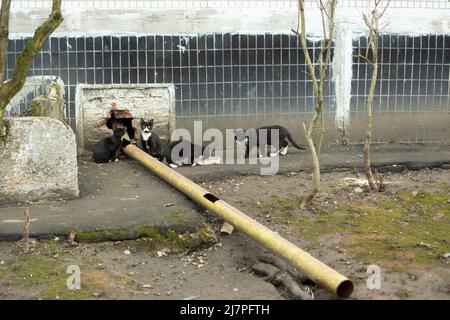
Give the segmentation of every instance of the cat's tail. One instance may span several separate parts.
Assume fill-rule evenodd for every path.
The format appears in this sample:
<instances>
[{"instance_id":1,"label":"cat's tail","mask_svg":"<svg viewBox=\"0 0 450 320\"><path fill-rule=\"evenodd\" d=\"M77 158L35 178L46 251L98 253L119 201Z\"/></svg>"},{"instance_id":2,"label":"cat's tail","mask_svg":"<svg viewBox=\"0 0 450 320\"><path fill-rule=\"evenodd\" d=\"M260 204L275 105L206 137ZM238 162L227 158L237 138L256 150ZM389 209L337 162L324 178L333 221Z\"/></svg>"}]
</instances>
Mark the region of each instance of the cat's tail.
<instances>
[{"instance_id":1,"label":"cat's tail","mask_svg":"<svg viewBox=\"0 0 450 320\"><path fill-rule=\"evenodd\" d=\"M292 137L289 131L287 133L287 137L291 144L298 149L303 150L304 150L307 148L303 145L301 145L295 142L295 141Z\"/></svg>"}]
</instances>

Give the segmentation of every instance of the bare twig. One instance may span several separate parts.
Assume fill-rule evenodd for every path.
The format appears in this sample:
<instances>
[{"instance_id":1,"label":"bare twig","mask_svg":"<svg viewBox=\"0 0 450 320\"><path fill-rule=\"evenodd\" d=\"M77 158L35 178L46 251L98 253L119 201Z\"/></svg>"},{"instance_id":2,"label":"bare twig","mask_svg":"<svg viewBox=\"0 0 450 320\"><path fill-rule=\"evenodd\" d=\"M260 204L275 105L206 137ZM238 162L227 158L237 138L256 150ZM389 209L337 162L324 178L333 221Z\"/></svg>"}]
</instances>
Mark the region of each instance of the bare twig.
<instances>
[{"instance_id":1,"label":"bare twig","mask_svg":"<svg viewBox=\"0 0 450 320\"><path fill-rule=\"evenodd\" d=\"M25 208L24 213L24 218L23 233L22 246L22 250L24 254L28 254L30 251L29 237L30 231L30 220L29 209L27 208Z\"/></svg>"}]
</instances>

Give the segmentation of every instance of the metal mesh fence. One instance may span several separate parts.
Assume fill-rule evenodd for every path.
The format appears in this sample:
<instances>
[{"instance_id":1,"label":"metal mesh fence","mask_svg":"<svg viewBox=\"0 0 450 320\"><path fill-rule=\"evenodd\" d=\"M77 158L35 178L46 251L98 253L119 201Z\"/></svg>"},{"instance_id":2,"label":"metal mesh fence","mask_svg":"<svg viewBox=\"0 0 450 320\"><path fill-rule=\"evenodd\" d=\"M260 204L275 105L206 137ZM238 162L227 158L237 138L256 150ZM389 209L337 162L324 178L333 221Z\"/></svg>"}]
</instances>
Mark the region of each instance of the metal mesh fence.
<instances>
[{"instance_id":1,"label":"metal mesh fence","mask_svg":"<svg viewBox=\"0 0 450 320\"><path fill-rule=\"evenodd\" d=\"M302 50L295 35L277 34L234 34L226 33L191 36L163 36L159 35L139 36L69 37L51 38L34 60L30 76L51 75L60 76L66 85L67 117L71 124L75 124L75 88L78 83L99 84L122 84L175 83L177 123L188 124L198 119L205 120L217 127L233 127L264 122L288 122L292 119L306 119L312 116L314 101L313 89ZM434 137L429 134L450 110L449 72L450 68L450 35L405 36L388 34L381 37L379 80L376 89L374 104L374 115L380 119L378 142L385 142L390 139L387 135L390 129L394 133L405 128L405 141L438 141L440 137ZM362 129L371 70L364 61L354 57L353 66L351 109L351 130ZM10 40L9 47L7 77L12 75L16 60L24 45L24 39ZM335 111L334 83L329 81L325 98L325 113L332 117ZM354 54L366 49L366 38L362 37L353 41ZM309 42L310 54L318 56L318 43ZM396 117L400 123L388 124L388 120ZM436 122L431 122L435 114Z\"/></svg>"},{"instance_id":2,"label":"metal mesh fence","mask_svg":"<svg viewBox=\"0 0 450 320\"><path fill-rule=\"evenodd\" d=\"M167 0L164 1L148 0L67 0L62 1L63 8L85 8L108 9L132 9L155 8L218 8L222 7L229 8L297 8L297 0L249 0L245 1L241 0ZM410 0L406 1L400 0L391 0L390 7L397 8L450 8L450 2L446 0ZM16 0L12 2L12 9L29 9L50 8L52 1L48 0ZM338 5L344 7L366 7L374 2L370 0L339 0ZM316 0L305 0L306 7L317 7Z\"/></svg>"},{"instance_id":3,"label":"metal mesh fence","mask_svg":"<svg viewBox=\"0 0 450 320\"><path fill-rule=\"evenodd\" d=\"M153 35L140 37L132 36L77 37L50 38L33 62L29 76L52 75L60 76L66 85L67 113L68 119L73 126L75 119L75 88L78 83L99 84L121 84L174 83L176 96L176 119L196 119L200 117L209 117L217 119L221 117L244 117L268 116L289 117L295 114L309 115L314 101L313 89L308 73L302 50L295 35L267 34L254 35L225 33L194 36L165 36ZM15 39L9 41L8 65L6 77L12 77L16 60L24 45L25 39ZM317 43L309 42L310 54L318 56ZM332 105L330 100L332 87L331 84L326 95L327 105Z\"/></svg>"},{"instance_id":4,"label":"metal mesh fence","mask_svg":"<svg viewBox=\"0 0 450 320\"><path fill-rule=\"evenodd\" d=\"M450 111L450 74L450 35L430 35L411 37L412 36L387 34L380 36L379 63L378 78L373 105L373 113L381 119L378 127L386 133L390 130L392 136L403 129L406 133L405 141L430 141L439 139L430 136L429 131L447 121L445 117ZM353 63L353 73L351 107L354 119L365 118L365 101L369 90L372 68L362 59L355 57ZM353 53L364 55L367 44L367 38L363 37L353 41ZM377 136L379 142L389 140L386 135L381 134Z\"/></svg>"},{"instance_id":5,"label":"metal mesh fence","mask_svg":"<svg viewBox=\"0 0 450 320\"><path fill-rule=\"evenodd\" d=\"M195 120L203 120L205 125L222 128L245 127L261 123L289 123L300 131L299 121L304 121L311 117L314 103L313 89L300 45L295 35L266 33L255 34L237 33L211 33L195 35L166 35L150 34L143 36L114 36L113 30L109 36L51 37L35 59L29 76L51 75L58 76L65 82L66 116L71 125L75 127L75 90L77 84L140 84L171 83L175 84L176 116L178 125L187 127ZM450 34L415 36L387 34L381 38L379 79L374 104L375 125L379 130L374 136L375 141L384 142L395 140L396 134L406 141L439 141L443 139L439 126L444 127L450 108ZM351 129L359 138L364 128L365 103L371 71L364 61L353 58L350 107ZM273 4L296 6L296 1L75 1L65 0L66 5L85 3L86 6L104 3L109 5L141 3L163 6L185 3L211 5L269 5ZM23 49L26 38L9 40L6 78L11 77L18 56ZM327 81L325 101L325 112L327 121L333 121L336 106L333 81ZM396 4L403 7L436 7L448 1L392 1L391 6ZM353 50L355 54L366 48L366 38L362 37L353 41ZM310 54L318 56L318 43L309 42ZM14 114L25 108L34 94L29 94ZM14 3L46 3L51 1L15 1ZM363 1L347 1L348 5L363 5Z\"/></svg>"}]
</instances>

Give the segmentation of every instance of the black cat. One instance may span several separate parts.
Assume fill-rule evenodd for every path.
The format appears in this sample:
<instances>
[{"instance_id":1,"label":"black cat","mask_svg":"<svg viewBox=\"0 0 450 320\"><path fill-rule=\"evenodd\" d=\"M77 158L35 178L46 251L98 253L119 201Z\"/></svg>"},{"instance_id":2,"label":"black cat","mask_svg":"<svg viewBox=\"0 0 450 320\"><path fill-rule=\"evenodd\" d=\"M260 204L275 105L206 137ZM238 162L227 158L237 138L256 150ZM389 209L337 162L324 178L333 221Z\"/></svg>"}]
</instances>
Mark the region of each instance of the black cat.
<instances>
[{"instance_id":1,"label":"black cat","mask_svg":"<svg viewBox=\"0 0 450 320\"><path fill-rule=\"evenodd\" d=\"M179 167L185 165L190 165L194 166L209 158L211 155L210 148L203 146L196 145L187 140L181 138L177 141L173 141L168 144L165 149L163 155L163 159L165 158L168 164L173 168ZM190 156L187 152L183 152L183 150L190 150ZM176 146L178 150L173 150Z\"/></svg>"},{"instance_id":2,"label":"black cat","mask_svg":"<svg viewBox=\"0 0 450 320\"><path fill-rule=\"evenodd\" d=\"M122 140L123 136L126 131L126 127L120 127L115 129L112 136L103 138L95 145L93 153L93 158L96 163L105 163L116 160L120 154L120 150L123 145L125 145Z\"/></svg>"},{"instance_id":3,"label":"black cat","mask_svg":"<svg viewBox=\"0 0 450 320\"><path fill-rule=\"evenodd\" d=\"M244 156L248 157L250 148L257 147L258 151L258 157L265 157L267 152L266 149L267 146L274 146L278 151L276 154L272 153L271 156L275 156L279 154L283 155L287 154L287 151L289 142L298 149L302 150L306 149L306 147L295 142L292 137L288 129L280 125L268 125L270 126L265 126L255 129L250 129L246 130L242 129L235 129L234 132L235 136L235 140L237 144L245 144L246 151ZM260 141L260 130L266 130L266 136L267 141ZM272 137L272 130L278 130L278 141L271 141ZM249 145L253 143L256 138L256 145ZM253 136L253 141L248 137Z\"/></svg>"},{"instance_id":4,"label":"black cat","mask_svg":"<svg viewBox=\"0 0 450 320\"><path fill-rule=\"evenodd\" d=\"M142 148L145 152L158 159L162 162L163 151L161 139L157 133L153 131L154 119L147 121L141 118L141 140Z\"/></svg>"}]
</instances>

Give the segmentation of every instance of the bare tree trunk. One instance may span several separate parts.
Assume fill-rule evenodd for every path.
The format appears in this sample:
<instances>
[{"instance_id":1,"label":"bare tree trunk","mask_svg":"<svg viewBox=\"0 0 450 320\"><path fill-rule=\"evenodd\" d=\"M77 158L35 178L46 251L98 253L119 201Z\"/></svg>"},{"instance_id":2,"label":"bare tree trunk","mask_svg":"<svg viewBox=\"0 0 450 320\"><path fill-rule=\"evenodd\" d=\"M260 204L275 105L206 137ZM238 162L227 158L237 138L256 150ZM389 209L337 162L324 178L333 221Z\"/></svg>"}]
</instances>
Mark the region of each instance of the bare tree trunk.
<instances>
[{"instance_id":1,"label":"bare tree trunk","mask_svg":"<svg viewBox=\"0 0 450 320\"><path fill-rule=\"evenodd\" d=\"M304 0L298 0L298 27L297 31L292 30L299 36L305 58L313 85L316 102L313 117L308 128L303 124L305 132L305 138L311 152L313 168L313 183L311 188L303 198L300 207L305 208L309 207L313 199L320 189L320 153L324 137L325 129L323 115L323 89L331 56L331 50L334 27L334 17L337 0L329 0L327 6L323 4L322 0L318 0L321 14L322 22L323 39L318 60L319 68L319 77L316 76L315 68L308 51L306 37L306 26L304 8ZM319 142L316 147L314 143L313 134L320 117L320 133ZM325 21L328 20L328 29Z\"/></svg>"},{"instance_id":2,"label":"bare tree trunk","mask_svg":"<svg viewBox=\"0 0 450 320\"><path fill-rule=\"evenodd\" d=\"M378 73L378 59L379 37L380 30L379 21L389 6L390 0L388 0L383 10L378 12L378 7L382 0L374 0L374 8L371 12L370 17L367 15L363 15L364 22L369 29L369 41L365 56L361 57L372 67L372 76L369 91L366 102L367 116L367 124L364 142L364 150L363 154L364 158L364 169L370 190L374 192L378 192L381 186L381 182L377 182L372 172L371 167L370 151L372 132L372 108ZM372 59L368 58L369 48L372 53Z\"/></svg>"},{"instance_id":3,"label":"bare tree trunk","mask_svg":"<svg viewBox=\"0 0 450 320\"><path fill-rule=\"evenodd\" d=\"M303 198L300 207L304 209L310 206L311 202L320 189L320 168L319 155L316 150L312 137L312 133L310 133L317 122L317 118L315 114L315 120L314 117L310 125L310 129L307 131L305 124L303 124L306 135L306 140L309 147L311 151L312 160L313 164L313 183L311 188L308 192Z\"/></svg>"},{"instance_id":4,"label":"bare tree trunk","mask_svg":"<svg viewBox=\"0 0 450 320\"><path fill-rule=\"evenodd\" d=\"M364 142L364 150L363 154L364 158L364 168L366 176L368 181L369 187L371 191L378 191L379 187L374 177L371 169L370 148L371 144L372 126L372 106L373 98L375 90L377 78L378 68L377 58L375 58L376 53L374 53L373 71L371 81L369 92L366 103L367 115L367 124L365 137Z\"/></svg>"},{"instance_id":5,"label":"bare tree trunk","mask_svg":"<svg viewBox=\"0 0 450 320\"><path fill-rule=\"evenodd\" d=\"M0 135L4 130L2 129L5 110L8 104L11 100L22 88L26 80L27 75L35 56L37 55L48 38L61 23L63 19L61 11L61 0L53 0L51 15L36 29L33 37L27 42L23 51L18 57L14 73L11 79L4 83L0 83ZM0 74L3 80L5 68L7 51L7 45L9 33L10 0L2 0L2 6L0 14Z\"/></svg>"}]
</instances>

